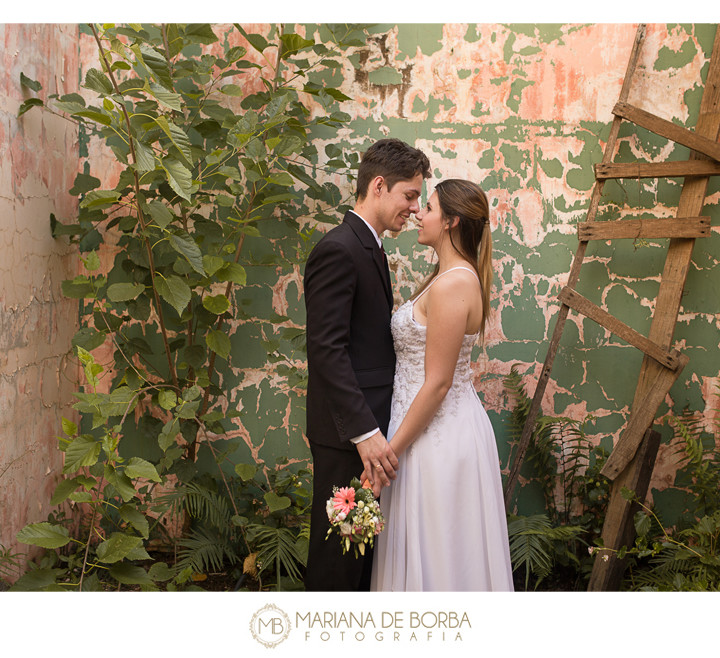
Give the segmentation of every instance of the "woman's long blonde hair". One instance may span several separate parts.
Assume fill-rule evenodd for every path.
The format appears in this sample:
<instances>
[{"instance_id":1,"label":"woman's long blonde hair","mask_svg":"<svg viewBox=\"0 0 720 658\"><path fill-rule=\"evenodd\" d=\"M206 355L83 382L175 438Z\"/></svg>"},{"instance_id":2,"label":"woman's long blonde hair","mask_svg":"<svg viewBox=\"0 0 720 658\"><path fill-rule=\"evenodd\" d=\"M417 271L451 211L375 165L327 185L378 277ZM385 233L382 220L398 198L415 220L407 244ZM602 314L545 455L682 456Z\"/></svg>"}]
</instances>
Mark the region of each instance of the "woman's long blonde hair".
<instances>
[{"instance_id":1,"label":"woman's long blonde hair","mask_svg":"<svg viewBox=\"0 0 720 658\"><path fill-rule=\"evenodd\" d=\"M489 221L489 205L486 195L478 185L469 181L458 179L448 179L438 183L435 189L443 218L452 221L455 217L459 217L459 223L449 231L451 243L455 250L473 266L481 283L482 311L480 332L482 336L490 311L490 292L493 278L491 233ZM439 263L430 275L413 294L411 299L417 298L430 284L439 272Z\"/></svg>"}]
</instances>

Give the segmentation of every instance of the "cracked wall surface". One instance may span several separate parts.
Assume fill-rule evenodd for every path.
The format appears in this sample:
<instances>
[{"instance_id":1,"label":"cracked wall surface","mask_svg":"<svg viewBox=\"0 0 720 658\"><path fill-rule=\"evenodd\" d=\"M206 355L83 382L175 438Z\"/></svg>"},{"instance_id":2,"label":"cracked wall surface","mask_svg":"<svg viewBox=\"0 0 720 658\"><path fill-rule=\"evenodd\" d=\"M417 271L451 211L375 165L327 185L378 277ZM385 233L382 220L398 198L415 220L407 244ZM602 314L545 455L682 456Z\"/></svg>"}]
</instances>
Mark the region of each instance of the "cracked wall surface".
<instances>
[{"instance_id":1,"label":"cracked wall surface","mask_svg":"<svg viewBox=\"0 0 720 658\"><path fill-rule=\"evenodd\" d=\"M629 24L553 25L402 24L373 26L367 44L348 50L339 67L309 79L338 85L352 100L340 104L352 121L341 132L319 129L312 136L319 152L336 143L360 152L383 136L396 136L426 150L434 170L423 197L427 198L438 180L453 176L478 181L490 197L495 267L493 310L485 341L474 353L475 385L495 427L503 466L507 469L509 401L502 380L516 364L531 395L543 362L559 306L557 295L564 286L577 245L576 224L585 220L594 179L593 166L601 160L637 26ZM18 121L15 117L22 95L19 72L41 81L47 93L77 91L77 80L98 63L93 39L75 26L1 26L6 67L5 93L0 101L1 276L0 307L0 383L2 387L0 428L0 541L9 542L23 522L42 520L60 463L55 439L74 384L64 386L64 360L76 322L77 304L60 298L60 282L74 275L78 255L50 238L47 217L51 211L64 220L76 211L68 192L77 169L85 169L112 187L120 170L98 140L79 139L70 123L34 110ZM249 281L237 301L242 312L231 330L232 361L218 371L230 406L242 411L228 434L243 439L245 448L233 456L235 461L265 460L270 465L283 456L304 464L310 456L304 431L304 391L284 376L288 364L304 368L304 358L280 332L305 327L301 264L273 265L274 256L295 254L299 240L279 222L269 230L270 242L249 236L243 249L257 264L245 263ZM592 413L591 438L610 449L627 421L643 355L589 321L571 312L543 403L543 412L579 419ZM659 411L660 418L689 409L709 424L719 416L720 326L716 292L720 254L720 180L711 179L703 214L712 217L712 236L696 243L674 340L692 359ZM715 31L715 25L650 25L628 101L688 128L695 125ZM641 333L648 334L668 241L591 242L577 290ZM607 182L598 220L650 215L673 216L683 179ZM416 243L416 232L410 224L400 234L384 238L395 283L396 304L403 302L432 266L432 254ZM616 161L686 159L689 151L646 132L623 126ZM662 425L663 443L651 486L654 500L679 509L682 495L672 488L677 461L669 427ZM315 201L299 197L297 207L301 223L318 226L312 243L331 225L317 222ZM297 33L329 39L326 26L295 25ZM349 204L355 189L343 178L332 178ZM527 487L522 512L531 513L540 499ZM246 25L246 30L274 37L273 25ZM214 473L212 454L199 452L199 466ZM241 82L250 90L261 83L252 69ZM271 346L285 355L277 361L267 358ZM106 265L113 257L111 245L100 255ZM141 450L140 438L127 437L128 445ZM35 49L20 48L34 37Z\"/></svg>"},{"instance_id":2,"label":"cracked wall surface","mask_svg":"<svg viewBox=\"0 0 720 658\"><path fill-rule=\"evenodd\" d=\"M78 89L78 30L76 25L0 25L3 71L0 94L0 545L15 547L15 533L27 523L45 520L50 509L49 501L62 469L62 454L56 449L62 414L71 418L70 401L76 378L67 358L71 339L77 328L77 302L62 298L61 281L71 276L77 257L65 242L51 238L49 214L70 215L75 212L76 202L68 193L78 168L77 130L72 122L36 109L18 118L20 103L31 94L20 86L20 72L42 84L45 93L68 93Z\"/></svg>"},{"instance_id":3,"label":"cracked wall surface","mask_svg":"<svg viewBox=\"0 0 720 658\"><path fill-rule=\"evenodd\" d=\"M594 180L594 165L601 160L636 32L637 24L537 25L400 24L376 26L366 45L350 52L346 63L326 81L341 79L340 89L353 99L341 107L353 117L350 127L339 134L316 135L319 148L339 141L360 151L381 137L394 135L424 149L431 161L433 177L427 184L426 199L438 180L453 176L477 181L490 197L496 279L492 297L493 312L483 345L475 348L475 386L494 424L504 468L508 468L508 400L502 380L516 364L532 396L559 308L557 296L566 282L577 244L576 224L585 221ZM668 415L690 410L710 429L718 413L720 325L717 298L713 291L718 279L720 179L711 178L703 214L712 217L712 236L696 242L674 339L692 360L660 408L658 418L664 441L651 486L654 498L675 511L683 505L682 494L670 489L678 463L670 427L662 424ZM596 418L588 427L592 440L611 450L627 422L643 354L589 321L571 312L543 402L543 413L581 419L590 414ZM628 102L684 126L695 127L716 25L649 25ZM579 292L646 336L649 330L669 240L590 242L578 287ZM598 219L607 220L644 216L674 217L683 179L609 181L605 186ZM401 234L384 238L396 285L396 303L401 303L430 268L433 255L416 243L416 232L409 222ZM625 123L621 129L615 162L687 160L689 150ZM528 513L542 500L529 489L522 505ZM323 30L309 24L305 29L322 37ZM296 323L305 322L300 307ZM338 182L349 195L351 186ZM295 428L303 422L297 413Z\"/></svg>"},{"instance_id":4,"label":"cracked wall surface","mask_svg":"<svg viewBox=\"0 0 720 658\"><path fill-rule=\"evenodd\" d=\"M510 402L502 380L516 364L531 396L543 363L559 306L557 295L565 284L577 244L576 224L585 221L594 179L594 165L601 160L636 31L636 24L538 25L456 24L374 25L365 45L349 49L337 68L310 76L311 82L333 84L351 98L340 106L352 119L340 132L320 128L311 136L320 153L336 143L358 152L385 135L399 137L425 150L431 161L433 177L426 185L425 200L438 180L447 177L469 178L481 184L491 200L495 269L492 313L484 344L474 352L475 385L494 425L504 469L508 467ZM298 463L310 459L304 429L304 389L293 386L282 373L289 364L304 368L304 359L281 337L281 330L305 327L301 265L254 265L247 259L248 286L238 298L243 313L231 329L232 363L220 371L229 406L242 411L229 435L243 438L246 448L233 456L238 461L289 459ZM593 441L611 449L627 421L643 355L588 320L571 313L543 402L543 412L580 419L591 413L596 419L588 428ZM675 337L692 360L659 411L659 420L688 408L709 423L718 415L720 321L713 287L718 277L720 180L711 179L704 214L713 217L713 237L697 241ZM628 101L688 128L695 125L716 26L650 24ZM643 334L648 334L668 241L591 242L577 290ZM598 220L638 216L672 217L682 188L682 179L607 182ZM399 235L384 237L395 285L395 302L401 304L432 267L432 254L416 243L416 232L410 222ZM688 150L629 125L622 127L616 161L687 159ZM653 495L673 507L683 504L671 486L677 464L669 426L661 426L664 441L653 479ZM280 225L267 230L272 240L247 237L245 251L255 262L295 253L299 240ZM299 221L319 228L313 242L331 225L317 222L313 199L298 198ZM109 170L110 163L91 142L89 159L94 176ZM294 26L298 33L328 41L327 27L311 24ZM352 203L354 186L338 175L332 179L341 189L344 203ZM84 67L92 65L92 39L81 34ZM529 488L522 504L529 513L541 499ZM244 27L275 39L274 26L255 24ZM240 81L250 90L259 84L257 71ZM267 357L270 343L286 356L276 362ZM213 470L213 459L200 451L199 463ZM258 64L274 60L268 50ZM343 217L340 206L332 221Z\"/></svg>"}]
</instances>

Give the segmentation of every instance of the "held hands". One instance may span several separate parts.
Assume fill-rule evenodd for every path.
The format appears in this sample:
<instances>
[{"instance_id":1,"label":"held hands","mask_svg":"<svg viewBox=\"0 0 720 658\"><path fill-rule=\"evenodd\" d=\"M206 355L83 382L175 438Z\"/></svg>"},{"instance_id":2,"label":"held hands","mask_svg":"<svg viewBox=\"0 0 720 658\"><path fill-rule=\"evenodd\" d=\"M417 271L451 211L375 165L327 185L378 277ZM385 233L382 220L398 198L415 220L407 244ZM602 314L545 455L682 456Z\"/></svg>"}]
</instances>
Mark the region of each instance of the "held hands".
<instances>
[{"instance_id":1,"label":"held hands","mask_svg":"<svg viewBox=\"0 0 720 658\"><path fill-rule=\"evenodd\" d=\"M379 496L382 487L390 485L390 480L396 478L396 473L399 463L397 457L382 433L378 431L377 433L356 445L359 454L363 462L364 470L360 478L362 483L366 478L371 484L375 497Z\"/></svg>"}]
</instances>

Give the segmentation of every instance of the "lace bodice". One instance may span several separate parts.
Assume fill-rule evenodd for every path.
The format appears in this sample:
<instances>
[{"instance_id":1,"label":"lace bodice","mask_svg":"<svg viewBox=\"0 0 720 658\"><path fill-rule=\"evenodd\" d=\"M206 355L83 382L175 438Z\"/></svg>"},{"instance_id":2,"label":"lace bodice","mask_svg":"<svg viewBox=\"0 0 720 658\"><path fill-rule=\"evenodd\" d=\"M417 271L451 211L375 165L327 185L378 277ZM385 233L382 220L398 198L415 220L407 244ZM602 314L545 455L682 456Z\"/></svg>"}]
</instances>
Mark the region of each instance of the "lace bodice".
<instances>
[{"instance_id":1,"label":"lace bodice","mask_svg":"<svg viewBox=\"0 0 720 658\"><path fill-rule=\"evenodd\" d=\"M423 383L425 375L424 367L426 339L426 327L418 323L413 316L413 302L409 301L399 307L392 317L391 325L394 344L397 359L392 402L391 425L396 429ZM432 437L433 443L442 440L442 435L438 430L446 416L454 417L460 404L470 396L477 398L472 382L470 360L472 349L479 334L472 334L464 337L456 366L452 385L436 414L427 429L427 434Z\"/></svg>"}]
</instances>

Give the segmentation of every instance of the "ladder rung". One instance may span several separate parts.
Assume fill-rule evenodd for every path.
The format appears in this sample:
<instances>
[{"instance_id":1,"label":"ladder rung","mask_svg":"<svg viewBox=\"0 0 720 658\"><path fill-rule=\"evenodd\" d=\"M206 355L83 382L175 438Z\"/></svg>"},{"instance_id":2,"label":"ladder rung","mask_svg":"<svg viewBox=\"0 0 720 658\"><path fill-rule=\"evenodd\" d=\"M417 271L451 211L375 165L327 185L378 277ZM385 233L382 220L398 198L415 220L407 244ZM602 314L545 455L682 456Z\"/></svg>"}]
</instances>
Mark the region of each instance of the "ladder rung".
<instances>
[{"instance_id":1,"label":"ladder rung","mask_svg":"<svg viewBox=\"0 0 720 658\"><path fill-rule=\"evenodd\" d=\"M696 238L711 237L711 217L676 217L664 219L655 218L593 222L586 222L578 225L578 237L580 241L621 239L649 239L672 238Z\"/></svg>"},{"instance_id":2,"label":"ladder rung","mask_svg":"<svg viewBox=\"0 0 720 658\"><path fill-rule=\"evenodd\" d=\"M558 297L560 301L575 311L591 319L612 333L639 349L665 367L671 370L676 370L679 364L678 357L679 353L674 350L671 352L666 350L646 337L631 328L572 289L565 286Z\"/></svg>"},{"instance_id":3,"label":"ladder rung","mask_svg":"<svg viewBox=\"0 0 720 658\"><path fill-rule=\"evenodd\" d=\"M693 150L708 156L715 160L720 162L720 143L661 118L646 111L623 102L618 102L613 109L613 114L649 130L654 133L665 138L688 147Z\"/></svg>"},{"instance_id":4,"label":"ladder rung","mask_svg":"<svg viewBox=\"0 0 720 658\"><path fill-rule=\"evenodd\" d=\"M687 160L685 161L676 161L652 163L646 162L597 164L595 168L596 178L600 180L630 178L634 179L641 178L653 178L720 175L720 163L704 160Z\"/></svg>"}]
</instances>

